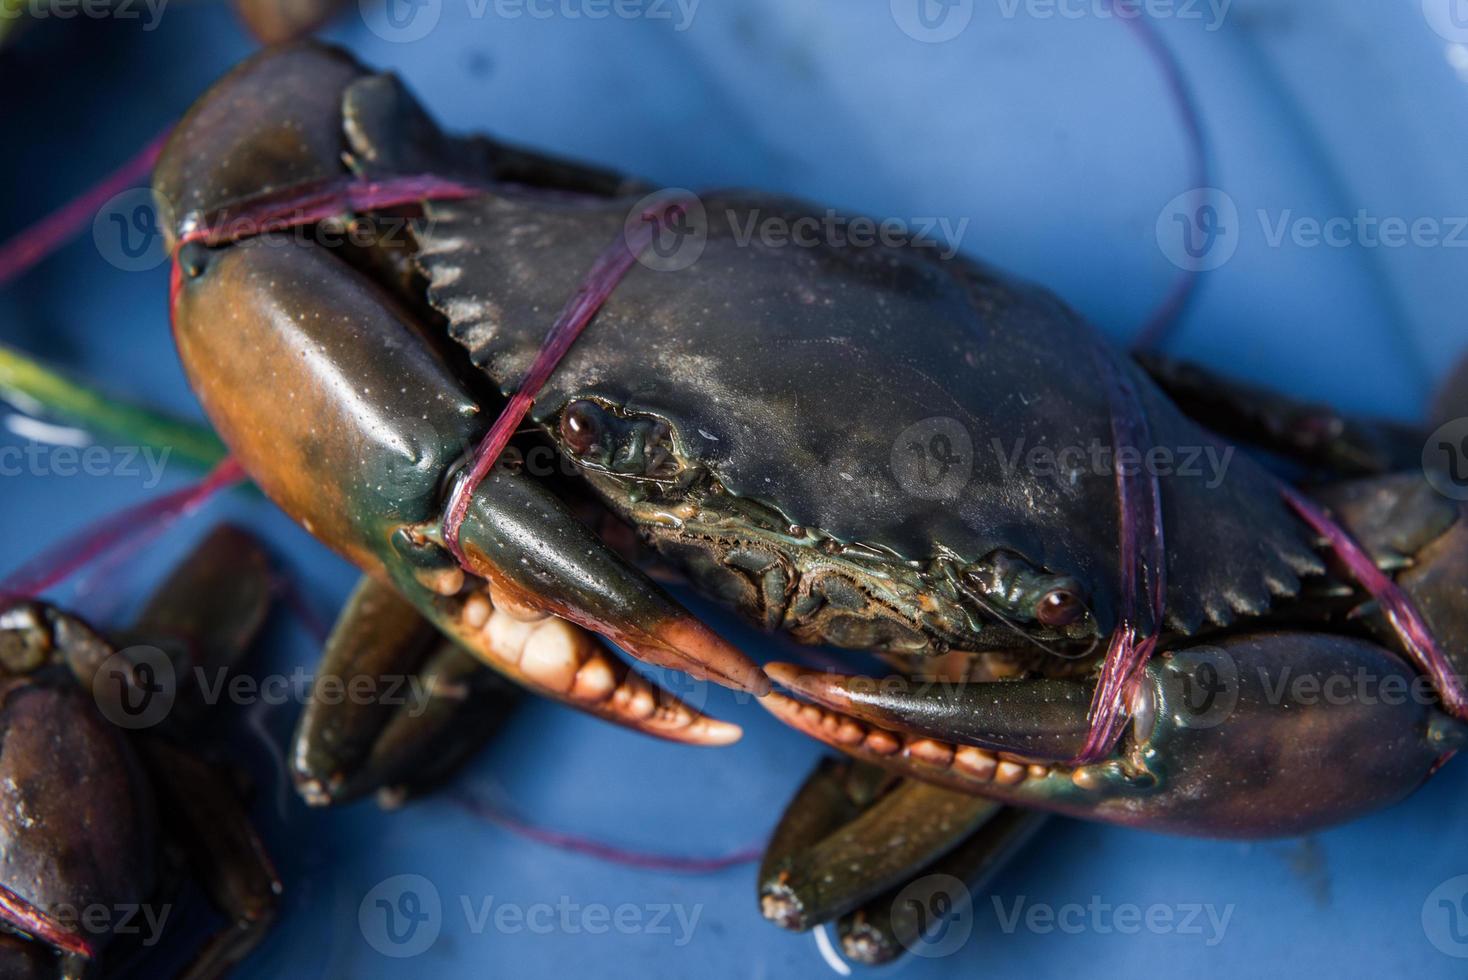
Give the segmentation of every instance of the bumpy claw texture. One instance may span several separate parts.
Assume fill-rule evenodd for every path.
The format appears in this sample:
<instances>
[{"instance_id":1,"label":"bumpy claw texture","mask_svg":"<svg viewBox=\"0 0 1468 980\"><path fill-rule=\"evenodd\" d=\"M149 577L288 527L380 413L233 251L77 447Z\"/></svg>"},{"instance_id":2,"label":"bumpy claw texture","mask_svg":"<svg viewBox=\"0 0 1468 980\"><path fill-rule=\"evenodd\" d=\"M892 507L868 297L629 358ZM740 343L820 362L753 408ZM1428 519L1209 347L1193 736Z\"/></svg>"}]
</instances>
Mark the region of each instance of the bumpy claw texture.
<instances>
[{"instance_id":1,"label":"bumpy claw texture","mask_svg":"<svg viewBox=\"0 0 1468 980\"><path fill-rule=\"evenodd\" d=\"M714 719L691 707L633 671L592 634L570 622L507 598L496 603L488 587L452 599L446 616L454 622L456 637L484 660L535 691L560 699L643 733L675 741L708 746L728 745L742 737L739 726Z\"/></svg>"}]
</instances>

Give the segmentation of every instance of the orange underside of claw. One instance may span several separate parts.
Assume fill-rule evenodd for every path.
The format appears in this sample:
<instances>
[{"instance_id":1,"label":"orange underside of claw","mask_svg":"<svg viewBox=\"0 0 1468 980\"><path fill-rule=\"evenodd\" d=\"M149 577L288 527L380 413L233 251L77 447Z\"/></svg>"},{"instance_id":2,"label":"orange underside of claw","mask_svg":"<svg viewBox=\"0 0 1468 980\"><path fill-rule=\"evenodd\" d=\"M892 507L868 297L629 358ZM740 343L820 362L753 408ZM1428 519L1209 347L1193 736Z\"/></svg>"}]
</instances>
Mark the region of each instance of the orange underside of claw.
<instances>
[{"instance_id":1,"label":"orange underside of claw","mask_svg":"<svg viewBox=\"0 0 1468 980\"><path fill-rule=\"evenodd\" d=\"M916 778L961 791L1003 797L1006 790L1032 780L1046 778L1060 771L1056 767L1017 759L971 746L961 746L931 738L900 733L852 717L834 709L804 702L775 691L759 701L760 705L789 726L855 758ZM782 665L772 665L772 675L779 674Z\"/></svg>"}]
</instances>

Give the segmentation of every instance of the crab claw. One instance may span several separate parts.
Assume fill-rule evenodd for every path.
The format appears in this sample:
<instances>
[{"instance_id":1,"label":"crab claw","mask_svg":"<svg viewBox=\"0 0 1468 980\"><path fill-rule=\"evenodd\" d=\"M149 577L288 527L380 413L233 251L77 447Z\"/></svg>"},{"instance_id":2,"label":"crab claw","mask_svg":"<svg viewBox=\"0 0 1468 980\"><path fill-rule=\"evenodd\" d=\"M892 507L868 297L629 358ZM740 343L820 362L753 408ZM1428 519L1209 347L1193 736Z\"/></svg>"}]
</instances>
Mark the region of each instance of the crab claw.
<instances>
[{"instance_id":1,"label":"crab claw","mask_svg":"<svg viewBox=\"0 0 1468 980\"><path fill-rule=\"evenodd\" d=\"M428 618L495 667L542 693L576 704L571 681L594 656L584 643L551 644L559 653L553 665L539 664L524 643L508 659L463 622L475 584L441 543L443 494L456 464L477 440L484 425L479 406L424 330L372 279L321 245L289 235L263 235L213 250L194 243L183 247L175 319L176 341L191 382L224 441L263 491L313 534L383 583L387 582ZM529 619L550 614L607 637L641 659L756 694L768 692L768 681L755 663L716 635L579 522L565 504L526 473L500 468L477 489L461 537L472 573L485 581L496 609L510 606ZM609 707L607 713L645 730L652 722ZM546 668L539 678L528 669L532 664Z\"/></svg>"},{"instance_id":2,"label":"crab claw","mask_svg":"<svg viewBox=\"0 0 1468 980\"><path fill-rule=\"evenodd\" d=\"M936 688L930 683L895 679L873 682L776 663L766 668L776 681L815 704L774 693L760 703L788 724L851 755L906 775L1022 806L1154 830L1213 837L1263 837L1308 832L1395 802L1414 790L1465 739L1465 727L1437 708L1429 686L1395 655L1366 641L1318 634L1274 633L1234 637L1215 646L1187 649L1154 658L1132 699L1130 729L1108 759L1076 768L1036 760L1064 755L1079 744L1087 726L1089 687L1062 681L1001 681Z\"/></svg>"},{"instance_id":3,"label":"crab claw","mask_svg":"<svg viewBox=\"0 0 1468 980\"><path fill-rule=\"evenodd\" d=\"M192 108L174 132L155 169L154 193L174 206L170 241L180 241L174 303L175 338L191 382L223 438L260 487L305 527L382 582L389 582L427 617L454 633L465 571L442 544L442 504L453 473L487 426L479 405L434 336L402 260L413 244L409 233L327 248L310 216L352 212L330 189L348 179L348 131L357 126L403 125L430 148L438 145L386 81L374 81L347 53L307 42L264 51L226 75ZM588 531L554 495L524 474L501 469L476 490L460 538L468 571L489 583L495 603L554 615L611 639L638 658L759 695L770 689L763 673ZM476 152L451 144L493 172L505 164L496 147L474 143ZM290 212L263 218L254 207L267 198ZM295 234L262 233L265 228L302 224Z\"/></svg>"}]
</instances>

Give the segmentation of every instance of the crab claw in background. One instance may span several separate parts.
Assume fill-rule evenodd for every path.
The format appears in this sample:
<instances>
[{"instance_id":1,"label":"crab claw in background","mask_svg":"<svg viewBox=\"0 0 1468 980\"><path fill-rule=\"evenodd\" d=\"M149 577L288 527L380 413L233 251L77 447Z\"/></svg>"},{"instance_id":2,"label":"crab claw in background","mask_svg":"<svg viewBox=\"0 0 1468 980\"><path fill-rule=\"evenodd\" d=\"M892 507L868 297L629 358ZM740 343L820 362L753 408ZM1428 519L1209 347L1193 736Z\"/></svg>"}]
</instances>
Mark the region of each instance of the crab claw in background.
<instances>
[{"instance_id":1,"label":"crab claw in background","mask_svg":"<svg viewBox=\"0 0 1468 980\"><path fill-rule=\"evenodd\" d=\"M311 698L297 723L291 756L291 772L297 791L312 806L345 803L378 791L391 800L432 787L470 757L500 726L514 708L519 690L446 638L392 590L364 576L344 608L328 640L317 673L316 685L331 682L341 691L367 690L381 694L370 698Z\"/></svg>"},{"instance_id":2,"label":"crab claw in background","mask_svg":"<svg viewBox=\"0 0 1468 980\"><path fill-rule=\"evenodd\" d=\"M1085 728L1088 700L1049 681L1004 681L968 684L976 690L943 696L931 707L922 688L868 682L782 665L770 665L772 676L816 705L773 693L759 703L792 726L854 757L905 775L1019 805L1153 830L1204 836L1245 838L1300 834L1347 820L1399 800L1416 788L1465 738L1464 726L1438 709L1430 688L1395 655L1366 641L1309 633L1271 633L1245 636L1153 658L1133 700L1131 725L1110 758L1078 769L1036 760L1035 748L1066 743ZM943 730L966 706L996 727L980 732L970 720Z\"/></svg>"},{"instance_id":3,"label":"crab claw in background","mask_svg":"<svg viewBox=\"0 0 1468 980\"><path fill-rule=\"evenodd\" d=\"M606 636L640 659L760 695L770 688L758 666L707 628L578 521L565 504L528 474L501 467L477 489L460 539L480 584L467 577L439 539L447 476L484 429L483 412L430 339L376 282L322 246L288 235L264 235L212 250L193 243L181 250L182 280L175 308L175 338L190 381L224 441L263 491L315 536L397 591L423 615L499 671L537 691L646 731L713 743L732 740L738 729L714 724L669 696L655 693L570 623ZM527 622L527 630L495 632L506 618Z\"/></svg>"}]
</instances>

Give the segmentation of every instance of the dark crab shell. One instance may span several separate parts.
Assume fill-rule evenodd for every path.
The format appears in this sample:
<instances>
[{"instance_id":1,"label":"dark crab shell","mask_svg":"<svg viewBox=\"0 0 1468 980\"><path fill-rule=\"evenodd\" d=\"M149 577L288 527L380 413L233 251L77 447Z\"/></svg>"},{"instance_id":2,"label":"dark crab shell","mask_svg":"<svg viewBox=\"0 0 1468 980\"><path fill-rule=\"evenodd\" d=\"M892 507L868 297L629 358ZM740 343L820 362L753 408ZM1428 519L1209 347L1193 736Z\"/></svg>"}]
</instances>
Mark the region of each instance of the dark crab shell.
<instances>
[{"instance_id":1,"label":"dark crab shell","mask_svg":"<svg viewBox=\"0 0 1468 980\"><path fill-rule=\"evenodd\" d=\"M1103 466L1062 477L1014 462L1015 451L1113 445L1108 394L1092 352L1102 340L1056 297L959 257L945 260L919 247L780 246L745 234L752 220L822 218L823 211L795 201L744 193L704 195L705 241L698 260L675 272L635 264L548 382L531 414L550 429L566 404L587 397L667 420L681 449L732 493L761 501L798 524L920 561L948 552L973 561L1001 548L1087 584L1101 629L1109 629L1118 614L1120 556L1115 477ZM509 393L530 365L552 320L601 252L623 232L637 196L544 196L488 193L477 199L428 205L419 258L431 304L447 318L452 336L501 390ZM1168 556L1168 627L1185 632L1266 611L1274 598L1296 594L1300 576L1323 571L1310 534L1283 503L1271 477L1251 460L1234 455L1220 483L1178 472L1160 479ZM472 146L442 138L395 78L381 76L351 85L344 98L346 139L368 173L417 173L427 162L424 147ZM904 431L933 419L954 420L968 436L970 476L951 500L916 491L891 462ZM1214 439L1180 412L1129 359L1122 359L1148 416L1153 442L1183 461ZM465 151L441 152L441 169L464 174Z\"/></svg>"}]
</instances>

